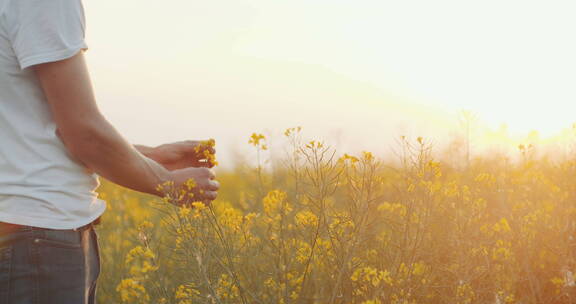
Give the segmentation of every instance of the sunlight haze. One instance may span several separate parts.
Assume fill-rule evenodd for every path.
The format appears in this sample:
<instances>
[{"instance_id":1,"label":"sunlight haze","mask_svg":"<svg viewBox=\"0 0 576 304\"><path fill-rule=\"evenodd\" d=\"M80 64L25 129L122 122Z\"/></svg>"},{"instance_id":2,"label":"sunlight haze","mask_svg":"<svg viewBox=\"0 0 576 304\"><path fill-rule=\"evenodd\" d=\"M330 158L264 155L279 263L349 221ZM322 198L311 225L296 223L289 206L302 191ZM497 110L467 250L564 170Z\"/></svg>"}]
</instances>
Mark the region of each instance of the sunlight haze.
<instances>
[{"instance_id":1,"label":"sunlight haze","mask_svg":"<svg viewBox=\"0 0 576 304\"><path fill-rule=\"evenodd\" d=\"M280 141L283 129L300 125L307 136L326 139L346 152L364 149L386 154L398 135L429 136L442 143L459 130L458 113L465 109L475 114L479 128L494 132L505 124L511 137L523 138L535 129L543 137L554 137L569 128L576 119L572 113L575 108L576 48L573 37L575 5L572 1L338 1L330 0L250 1L116 1L84 1L87 20L88 59L99 104L104 113L131 142L152 145L177 140L215 138L220 159L231 160L235 153L251 153L247 141L252 132L273 133L272 141Z\"/></svg>"}]
</instances>

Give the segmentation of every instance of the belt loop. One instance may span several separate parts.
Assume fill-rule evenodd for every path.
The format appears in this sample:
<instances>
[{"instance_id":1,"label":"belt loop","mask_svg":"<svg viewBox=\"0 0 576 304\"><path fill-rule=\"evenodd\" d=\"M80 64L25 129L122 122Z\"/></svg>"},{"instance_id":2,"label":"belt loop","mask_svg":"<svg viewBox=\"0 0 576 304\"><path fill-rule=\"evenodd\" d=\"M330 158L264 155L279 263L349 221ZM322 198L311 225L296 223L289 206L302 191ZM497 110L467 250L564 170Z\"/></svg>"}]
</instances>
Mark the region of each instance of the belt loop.
<instances>
[{"instance_id":1,"label":"belt loop","mask_svg":"<svg viewBox=\"0 0 576 304\"><path fill-rule=\"evenodd\" d=\"M92 225L92 223L89 223L87 224L77 228L73 228L72 230L77 231L82 231L91 227Z\"/></svg>"},{"instance_id":2,"label":"belt loop","mask_svg":"<svg viewBox=\"0 0 576 304\"><path fill-rule=\"evenodd\" d=\"M77 228L73 228L72 230L77 231L81 231L90 228L90 227L95 228L95 224L96 225L100 224L101 218L101 216L100 216L91 222L87 224Z\"/></svg>"}]
</instances>

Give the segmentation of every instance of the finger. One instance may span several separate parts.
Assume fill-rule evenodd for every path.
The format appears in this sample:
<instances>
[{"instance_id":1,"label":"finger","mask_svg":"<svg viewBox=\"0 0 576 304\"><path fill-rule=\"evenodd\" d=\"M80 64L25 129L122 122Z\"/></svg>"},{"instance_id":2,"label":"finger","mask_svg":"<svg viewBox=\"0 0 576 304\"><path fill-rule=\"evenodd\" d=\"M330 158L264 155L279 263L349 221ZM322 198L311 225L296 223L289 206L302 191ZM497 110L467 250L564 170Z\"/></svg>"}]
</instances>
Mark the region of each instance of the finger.
<instances>
[{"instance_id":1,"label":"finger","mask_svg":"<svg viewBox=\"0 0 576 304\"><path fill-rule=\"evenodd\" d=\"M214 180L210 180L208 184L207 190L213 191L217 191L220 187L220 183L218 181Z\"/></svg>"},{"instance_id":2,"label":"finger","mask_svg":"<svg viewBox=\"0 0 576 304\"><path fill-rule=\"evenodd\" d=\"M198 190L201 191L216 191L220 188L220 184L218 181L214 180L203 180L199 185Z\"/></svg>"},{"instance_id":3,"label":"finger","mask_svg":"<svg viewBox=\"0 0 576 304\"><path fill-rule=\"evenodd\" d=\"M205 191L204 194L204 198L210 200L215 200L217 197L217 192L215 191Z\"/></svg>"},{"instance_id":4,"label":"finger","mask_svg":"<svg viewBox=\"0 0 576 304\"><path fill-rule=\"evenodd\" d=\"M205 168L206 176L211 180L215 178L215 174L213 170L209 168Z\"/></svg>"}]
</instances>

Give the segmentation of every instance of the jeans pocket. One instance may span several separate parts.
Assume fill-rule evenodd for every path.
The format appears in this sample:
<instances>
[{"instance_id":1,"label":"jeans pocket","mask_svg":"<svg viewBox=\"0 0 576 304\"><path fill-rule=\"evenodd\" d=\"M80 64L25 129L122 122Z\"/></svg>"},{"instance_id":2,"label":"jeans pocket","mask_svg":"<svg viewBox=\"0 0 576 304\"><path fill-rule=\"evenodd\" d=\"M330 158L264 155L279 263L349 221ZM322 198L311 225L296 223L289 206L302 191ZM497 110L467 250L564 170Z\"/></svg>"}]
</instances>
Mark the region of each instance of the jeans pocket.
<instances>
[{"instance_id":1,"label":"jeans pocket","mask_svg":"<svg viewBox=\"0 0 576 304\"><path fill-rule=\"evenodd\" d=\"M50 247L54 247L74 249L78 249L82 248L82 236L81 232L73 230L51 230L47 229L45 230L41 230L41 234L34 239L34 243Z\"/></svg>"},{"instance_id":2,"label":"jeans pocket","mask_svg":"<svg viewBox=\"0 0 576 304\"><path fill-rule=\"evenodd\" d=\"M82 236L82 232L71 230L56 230L44 229L35 231L32 241L35 248L35 252L38 254L37 258L38 266L41 272L45 271L54 275L60 274L62 277L67 276L70 278L81 278L85 268L85 256Z\"/></svg>"},{"instance_id":3,"label":"jeans pocket","mask_svg":"<svg viewBox=\"0 0 576 304\"><path fill-rule=\"evenodd\" d=\"M32 262L36 272L39 296L42 300L42 303L85 303L86 291L86 274L87 276L85 251L86 245L86 239L81 231L68 230L58 230L42 229L40 230L34 230L34 235L30 238Z\"/></svg>"}]
</instances>

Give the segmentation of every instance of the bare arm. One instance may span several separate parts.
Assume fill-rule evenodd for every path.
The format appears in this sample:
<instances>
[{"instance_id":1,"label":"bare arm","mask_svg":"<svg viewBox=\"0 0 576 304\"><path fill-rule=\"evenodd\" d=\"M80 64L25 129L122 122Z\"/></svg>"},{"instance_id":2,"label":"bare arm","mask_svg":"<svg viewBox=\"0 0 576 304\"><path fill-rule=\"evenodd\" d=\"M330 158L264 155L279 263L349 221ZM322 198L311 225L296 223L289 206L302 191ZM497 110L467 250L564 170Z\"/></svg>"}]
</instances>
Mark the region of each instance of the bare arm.
<instances>
[{"instance_id":1,"label":"bare arm","mask_svg":"<svg viewBox=\"0 0 576 304\"><path fill-rule=\"evenodd\" d=\"M86 166L102 176L113 182L138 191L156 195L162 195L156 189L159 184L169 180L174 180L179 186L189 178L194 178L201 187L209 191L208 195L215 198L218 187L217 182L210 180L215 177L209 168L189 168L171 172L153 160L145 156L125 140L103 116L97 107L84 57L81 52L66 60L36 65L34 69L41 84L50 107L60 135L69 152Z\"/></svg>"}]
</instances>

